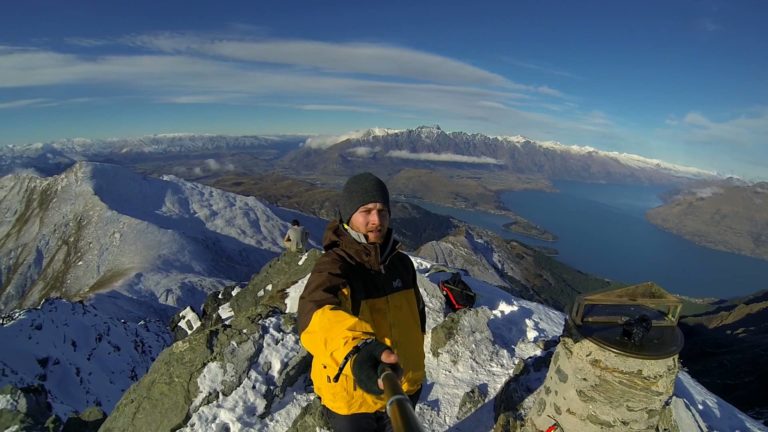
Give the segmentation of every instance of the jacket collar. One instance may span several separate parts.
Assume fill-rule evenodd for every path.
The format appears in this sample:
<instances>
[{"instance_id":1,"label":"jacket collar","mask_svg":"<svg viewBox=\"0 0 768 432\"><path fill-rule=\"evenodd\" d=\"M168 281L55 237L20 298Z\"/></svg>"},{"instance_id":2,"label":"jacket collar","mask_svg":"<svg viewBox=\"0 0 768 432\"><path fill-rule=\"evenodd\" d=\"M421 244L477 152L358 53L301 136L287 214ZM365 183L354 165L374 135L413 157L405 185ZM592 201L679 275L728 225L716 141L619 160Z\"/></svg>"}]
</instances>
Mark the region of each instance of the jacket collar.
<instances>
[{"instance_id":1,"label":"jacket collar","mask_svg":"<svg viewBox=\"0 0 768 432\"><path fill-rule=\"evenodd\" d=\"M352 230L337 221L333 221L327 226L324 236L323 242L325 251L335 250L342 255L350 262L358 262L373 270L379 271L383 271L383 266L399 248L400 244L394 237L391 228L387 231L383 243L379 244L372 244L366 243L363 235Z\"/></svg>"}]
</instances>

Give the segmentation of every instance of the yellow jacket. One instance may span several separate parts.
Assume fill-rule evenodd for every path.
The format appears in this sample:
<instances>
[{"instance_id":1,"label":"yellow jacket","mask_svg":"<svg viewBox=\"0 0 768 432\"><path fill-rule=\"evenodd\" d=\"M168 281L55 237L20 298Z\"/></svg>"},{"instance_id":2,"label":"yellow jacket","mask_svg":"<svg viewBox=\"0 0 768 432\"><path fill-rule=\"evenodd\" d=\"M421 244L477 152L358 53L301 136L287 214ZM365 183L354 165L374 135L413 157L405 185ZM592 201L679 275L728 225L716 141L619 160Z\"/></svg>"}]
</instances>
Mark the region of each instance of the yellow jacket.
<instances>
[{"instance_id":1,"label":"yellow jacket","mask_svg":"<svg viewBox=\"0 0 768 432\"><path fill-rule=\"evenodd\" d=\"M300 298L298 310L298 326L302 344L313 356L311 375L315 390L325 406L338 414L368 413L383 410L386 404L384 397L368 394L357 387L351 372L353 359L343 369L337 382L332 381L339 371L344 358L357 344L366 339L374 338L392 348L399 357L403 373L402 387L410 395L421 386L425 378L424 359L424 335L426 322L424 304L416 282L416 273L410 258L397 250L398 244L389 230L384 244L378 245L357 242L339 222L331 222L326 230L323 240L325 252L318 260Z\"/></svg>"}]
</instances>

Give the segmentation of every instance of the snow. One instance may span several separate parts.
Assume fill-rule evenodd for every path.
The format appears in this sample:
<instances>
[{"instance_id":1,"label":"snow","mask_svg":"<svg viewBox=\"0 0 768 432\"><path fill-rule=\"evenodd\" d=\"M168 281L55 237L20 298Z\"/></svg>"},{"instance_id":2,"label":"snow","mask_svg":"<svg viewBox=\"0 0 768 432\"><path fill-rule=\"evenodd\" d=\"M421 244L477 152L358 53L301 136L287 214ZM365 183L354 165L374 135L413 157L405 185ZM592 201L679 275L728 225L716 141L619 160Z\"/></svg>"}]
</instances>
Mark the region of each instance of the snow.
<instances>
[{"instance_id":1,"label":"snow","mask_svg":"<svg viewBox=\"0 0 768 432\"><path fill-rule=\"evenodd\" d=\"M262 331L264 335L264 346L258 359L241 385L229 395L219 393L222 388L221 382L227 377L221 365L215 362L208 365L198 381L200 392L195 402L197 403L212 394L218 394L217 400L194 411L188 423L181 431L228 431L233 432L259 430L286 431L303 405L312 400L310 394L298 395L296 389L289 390L284 398L291 400L292 404L278 407L276 413L270 415L265 419L261 418L267 408L267 401L263 396L270 386L274 386L278 375L301 350L298 336L283 328L280 317L272 317L262 321Z\"/></svg>"},{"instance_id":2,"label":"snow","mask_svg":"<svg viewBox=\"0 0 768 432\"><path fill-rule=\"evenodd\" d=\"M613 159L627 166L636 168L655 169L670 172L683 174L694 177L718 177L718 173L693 167L680 165L638 155L627 153L611 151L603 151L589 146L569 145L565 145L557 141L545 140L534 140L518 135L514 136L499 136L498 139L509 144L519 146L525 143L530 143L550 150L582 155L591 153L597 155Z\"/></svg>"},{"instance_id":3,"label":"snow","mask_svg":"<svg viewBox=\"0 0 768 432\"><path fill-rule=\"evenodd\" d=\"M291 313L296 313L298 309L298 305L299 299L309 278L309 274L307 276L298 281L297 283L287 289L288 296L285 301L286 305L286 312Z\"/></svg>"},{"instance_id":4,"label":"snow","mask_svg":"<svg viewBox=\"0 0 768 432\"><path fill-rule=\"evenodd\" d=\"M710 431L731 432L762 431L768 431L767 428L710 392L694 379L685 371L681 371L676 381L674 395L693 409L696 415L704 424L708 426Z\"/></svg>"},{"instance_id":5,"label":"snow","mask_svg":"<svg viewBox=\"0 0 768 432\"><path fill-rule=\"evenodd\" d=\"M112 317L92 305L68 302L60 299L46 300L39 308L22 310L13 320L0 326L0 338L4 345L14 348L0 350L0 368L3 372L0 379L0 387L9 384L19 387L36 384L42 381L48 391L54 412L63 419L75 411L80 412L90 406L99 405L107 412L111 411L126 389L146 373L153 361L172 340L165 323L152 320L129 322Z\"/></svg>"},{"instance_id":6,"label":"snow","mask_svg":"<svg viewBox=\"0 0 768 432\"><path fill-rule=\"evenodd\" d=\"M190 307L188 305L181 313L181 319L179 323L182 328L187 331L187 334L190 334L196 330L201 324L199 317L195 311Z\"/></svg>"},{"instance_id":7,"label":"snow","mask_svg":"<svg viewBox=\"0 0 768 432\"><path fill-rule=\"evenodd\" d=\"M231 321L234 316L234 312L231 307L231 304L228 302L219 307L218 312L219 315L222 319L225 324L227 324Z\"/></svg>"},{"instance_id":8,"label":"snow","mask_svg":"<svg viewBox=\"0 0 768 432\"><path fill-rule=\"evenodd\" d=\"M0 395L0 410L6 409L7 410L14 411L16 410L18 405L17 401L13 399L10 395Z\"/></svg>"}]
</instances>

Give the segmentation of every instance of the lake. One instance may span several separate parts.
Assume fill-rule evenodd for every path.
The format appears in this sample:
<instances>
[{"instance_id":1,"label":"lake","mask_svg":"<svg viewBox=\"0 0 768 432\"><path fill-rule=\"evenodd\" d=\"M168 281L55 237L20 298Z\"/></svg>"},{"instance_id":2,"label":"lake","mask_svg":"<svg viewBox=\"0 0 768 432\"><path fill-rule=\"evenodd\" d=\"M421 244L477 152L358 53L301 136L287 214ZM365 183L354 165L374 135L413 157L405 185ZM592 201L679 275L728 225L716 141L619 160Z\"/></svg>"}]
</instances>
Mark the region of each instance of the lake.
<instances>
[{"instance_id":1,"label":"lake","mask_svg":"<svg viewBox=\"0 0 768 432\"><path fill-rule=\"evenodd\" d=\"M559 252L557 259L577 269L599 276L631 284L654 281L670 292L693 297L731 298L768 288L768 261L702 247L658 228L643 218L646 211L661 204L658 194L664 191L662 187L647 186L554 182L559 193L535 191L506 192L500 197L507 208L558 236L557 242L543 242L506 231L501 227L510 220L501 216L478 211L455 209L427 204L423 206L433 212L445 214L495 232L505 238L519 240L528 244L555 247Z\"/></svg>"}]
</instances>

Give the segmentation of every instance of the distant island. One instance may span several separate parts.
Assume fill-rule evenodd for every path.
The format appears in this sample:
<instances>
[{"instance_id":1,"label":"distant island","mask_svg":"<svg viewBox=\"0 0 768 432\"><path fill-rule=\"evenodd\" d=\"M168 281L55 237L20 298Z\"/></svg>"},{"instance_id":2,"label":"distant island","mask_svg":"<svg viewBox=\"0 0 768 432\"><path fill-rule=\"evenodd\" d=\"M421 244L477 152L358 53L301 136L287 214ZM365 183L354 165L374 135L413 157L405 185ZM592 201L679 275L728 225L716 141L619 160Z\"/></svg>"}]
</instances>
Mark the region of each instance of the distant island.
<instances>
[{"instance_id":1,"label":"distant island","mask_svg":"<svg viewBox=\"0 0 768 432\"><path fill-rule=\"evenodd\" d=\"M557 236L521 217L515 216L512 222L506 223L503 225L503 229L542 241L552 242L557 241Z\"/></svg>"}]
</instances>

